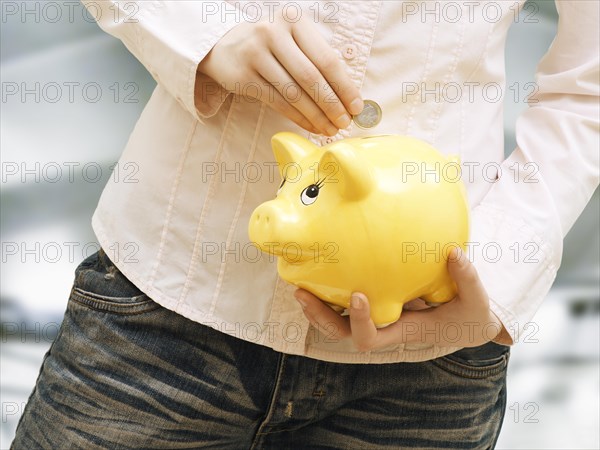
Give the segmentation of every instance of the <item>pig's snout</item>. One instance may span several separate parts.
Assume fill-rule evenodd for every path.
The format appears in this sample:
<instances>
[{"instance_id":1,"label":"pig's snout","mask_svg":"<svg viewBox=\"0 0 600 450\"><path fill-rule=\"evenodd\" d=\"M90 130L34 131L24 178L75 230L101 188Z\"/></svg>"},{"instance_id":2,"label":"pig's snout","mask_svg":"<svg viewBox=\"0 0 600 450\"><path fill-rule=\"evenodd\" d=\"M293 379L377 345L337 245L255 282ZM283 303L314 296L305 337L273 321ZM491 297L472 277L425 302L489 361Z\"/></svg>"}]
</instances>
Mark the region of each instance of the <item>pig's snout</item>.
<instances>
[{"instance_id":1,"label":"pig's snout","mask_svg":"<svg viewBox=\"0 0 600 450\"><path fill-rule=\"evenodd\" d=\"M269 215L267 212L263 211L262 214L262 220L266 222L266 225L270 224L269 223ZM255 214L255 221L260 223L261 219L261 213L260 211Z\"/></svg>"},{"instance_id":2,"label":"pig's snout","mask_svg":"<svg viewBox=\"0 0 600 450\"><path fill-rule=\"evenodd\" d=\"M255 227L265 231L269 230L273 223L274 213L273 208L267 204L263 204L257 208L253 213L250 221L251 227Z\"/></svg>"},{"instance_id":3,"label":"pig's snout","mask_svg":"<svg viewBox=\"0 0 600 450\"><path fill-rule=\"evenodd\" d=\"M250 240L259 245L262 250L269 251L265 246L265 243L271 243L277 240L277 234L276 232L279 213L276 207L268 202L257 207L250 218L249 227L249 234Z\"/></svg>"}]
</instances>

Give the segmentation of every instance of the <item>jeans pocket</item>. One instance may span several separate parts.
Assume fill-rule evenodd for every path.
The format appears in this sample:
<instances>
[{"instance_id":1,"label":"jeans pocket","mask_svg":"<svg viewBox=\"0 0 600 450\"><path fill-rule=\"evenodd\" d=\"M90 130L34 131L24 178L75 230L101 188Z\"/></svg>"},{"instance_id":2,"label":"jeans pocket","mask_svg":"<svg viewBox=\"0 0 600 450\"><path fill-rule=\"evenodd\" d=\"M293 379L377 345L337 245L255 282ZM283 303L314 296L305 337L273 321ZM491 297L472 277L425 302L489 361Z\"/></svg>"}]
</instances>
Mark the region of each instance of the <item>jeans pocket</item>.
<instances>
[{"instance_id":1,"label":"jeans pocket","mask_svg":"<svg viewBox=\"0 0 600 450\"><path fill-rule=\"evenodd\" d=\"M124 315L139 314L151 311L162 307L146 295L121 273L108 257L104 251L100 250L82 261L75 271L75 280L70 295L69 300L94 310Z\"/></svg>"},{"instance_id":2,"label":"jeans pocket","mask_svg":"<svg viewBox=\"0 0 600 450\"><path fill-rule=\"evenodd\" d=\"M505 372L507 367L510 353L510 347L490 342L489 342L481 346L470 348L465 348L458 351L431 361L433 364L447 372L466 378L478 379L496 376Z\"/></svg>"}]
</instances>

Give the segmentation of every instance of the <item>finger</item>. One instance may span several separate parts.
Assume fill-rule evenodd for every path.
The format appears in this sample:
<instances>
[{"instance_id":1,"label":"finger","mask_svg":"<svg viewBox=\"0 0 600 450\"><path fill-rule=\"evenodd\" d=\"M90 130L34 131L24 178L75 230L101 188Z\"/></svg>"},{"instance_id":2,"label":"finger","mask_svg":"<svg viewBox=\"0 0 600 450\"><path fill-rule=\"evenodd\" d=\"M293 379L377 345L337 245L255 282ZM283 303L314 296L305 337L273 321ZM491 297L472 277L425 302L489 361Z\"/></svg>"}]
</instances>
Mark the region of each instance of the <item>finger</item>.
<instances>
[{"instance_id":1,"label":"finger","mask_svg":"<svg viewBox=\"0 0 600 450\"><path fill-rule=\"evenodd\" d=\"M456 283L458 291L458 296L461 303L468 303L486 301L488 297L485 289L479 277L475 268L471 263L463 250L457 247L455 247L450 254L448 260L448 268L450 275Z\"/></svg>"},{"instance_id":2,"label":"finger","mask_svg":"<svg viewBox=\"0 0 600 450\"><path fill-rule=\"evenodd\" d=\"M305 117L310 121L312 125L323 133L332 136L336 134L338 130L308 94L294 80L276 58L270 54L255 64L255 70L274 87L286 103L296 109Z\"/></svg>"},{"instance_id":3,"label":"finger","mask_svg":"<svg viewBox=\"0 0 600 450\"><path fill-rule=\"evenodd\" d=\"M339 59L336 53L327 43L315 27L307 23L302 23L302 26L293 26L292 33L294 39L304 54L308 57L321 73L334 90L348 112L353 115L358 114L362 111L364 105L358 89L346 72L345 67Z\"/></svg>"},{"instance_id":4,"label":"finger","mask_svg":"<svg viewBox=\"0 0 600 450\"><path fill-rule=\"evenodd\" d=\"M265 89L259 89L259 94L256 98L295 123L304 129L315 134L319 134L322 132L311 124L312 123L295 108L291 106L275 88L269 82L259 75L257 73L258 84L265 87Z\"/></svg>"},{"instance_id":5,"label":"finger","mask_svg":"<svg viewBox=\"0 0 600 450\"><path fill-rule=\"evenodd\" d=\"M424 300L420 298L416 298L404 304L403 309L403 311L415 310L428 309L432 307L428 305L427 305L425 301Z\"/></svg>"},{"instance_id":6,"label":"finger","mask_svg":"<svg viewBox=\"0 0 600 450\"><path fill-rule=\"evenodd\" d=\"M407 311L403 312L399 320L385 329L380 330L381 338L383 342L389 341L392 337L397 341L405 343L424 343L438 345L445 345L441 340L441 336L439 331L444 320L444 309L447 309L447 305L442 305L436 308L431 308L414 311Z\"/></svg>"},{"instance_id":7,"label":"finger","mask_svg":"<svg viewBox=\"0 0 600 450\"><path fill-rule=\"evenodd\" d=\"M345 107L320 71L298 46L290 35L289 38L281 40L275 43L273 50L275 56L294 79L311 98L333 124L338 128L346 128L351 124L351 119ZM332 58L337 58L333 54Z\"/></svg>"},{"instance_id":8,"label":"finger","mask_svg":"<svg viewBox=\"0 0 600 450\"><path fill-rule=\"evenodd\" d=\"M417 342L419 339L415 332L415 327L407 327L404 322L398 321L390 325L383 328L376 328L370 316L370 309L367 297L360 293L354 293L351 303L350 318L352 337L355 345L359 351L366 351L405 342Z\"/></svg>"},{"instance_id":9,"label":"finger","mask_svg":"<svg viewBox=\"0 0 600 450\"><path fill-rule=\"evenodd\" d=\"M370 315L370 306L367 297L361 293L353 293L351 298L350 319L350 325L353 341L356 348L360 351L367 351L372 349L378 345L378 331L373 322Z\"/></svg>"},{"instance_id":10,"label":"finger","mask_svg":"<svg viewBox=\"0 0 600 450\"><path fill-rule=\"evenodd\" d=\"M342 339L350 336L350 327L347 319L334 311L316 296L303 289L297 289L294 294L295 297L301 305L305 314L312 325L319 329L323 329L328 330L328 337L335 339Z\"/></svg>"}]
</instances>

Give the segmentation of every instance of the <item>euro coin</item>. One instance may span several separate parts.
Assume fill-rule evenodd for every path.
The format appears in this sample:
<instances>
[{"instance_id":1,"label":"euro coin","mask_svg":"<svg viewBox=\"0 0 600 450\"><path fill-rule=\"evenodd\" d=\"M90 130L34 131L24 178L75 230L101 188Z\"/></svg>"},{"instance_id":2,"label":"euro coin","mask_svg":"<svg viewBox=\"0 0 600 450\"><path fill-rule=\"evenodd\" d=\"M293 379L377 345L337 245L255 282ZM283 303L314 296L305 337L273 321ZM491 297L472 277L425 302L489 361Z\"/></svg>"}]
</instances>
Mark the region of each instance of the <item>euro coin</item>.
<instances>
[{"instance_id":1,"label":"euro coin","mask_svg":"<svg viewBox=\"0 0 600 450\"><path fill-rule=\"evenodd\" d=\"M353 116L353 120L356 125L361 128L366 129L372 128L379 124L381 120L382 116L382 112L381 108L375 101L371 100L364 100L364 107L362 111L358 114Z\"/></svg>"}]
</instances>

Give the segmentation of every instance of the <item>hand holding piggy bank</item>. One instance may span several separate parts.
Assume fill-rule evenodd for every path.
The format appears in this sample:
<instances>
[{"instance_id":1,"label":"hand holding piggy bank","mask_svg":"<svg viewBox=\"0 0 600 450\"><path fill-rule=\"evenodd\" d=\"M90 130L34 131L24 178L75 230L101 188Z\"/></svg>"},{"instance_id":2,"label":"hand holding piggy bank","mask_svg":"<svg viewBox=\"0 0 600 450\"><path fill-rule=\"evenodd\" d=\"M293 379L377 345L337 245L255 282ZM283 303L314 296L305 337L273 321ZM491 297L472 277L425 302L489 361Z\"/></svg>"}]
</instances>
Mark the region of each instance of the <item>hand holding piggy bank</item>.
<instances>
[{"instance_id":1,"label":"hand holding piggy bank","mask_svg":"<svg viewBox=\"0 0 600 450\"><path fill-rule=\"evenodd\" d=\"M464 185L460 179L460 166L456 158L446 157L424 142L407 136L387 135L345 139L320 147L293 133L283 132L272 137L273 150L283 180L275 199L261 204L252 214L249 225L249 237L261 250L278 256L278 272L283 279L312 293L330 304L348 308L352 292L363 292L369 300L372 320L379 327L399 320L404 303L419 297L431 304L438 304L452 300L457 288L447 272L447 258L452 248L457 246L464 249L468 238L468 207Z\"/></svg>"}]
</instances>

